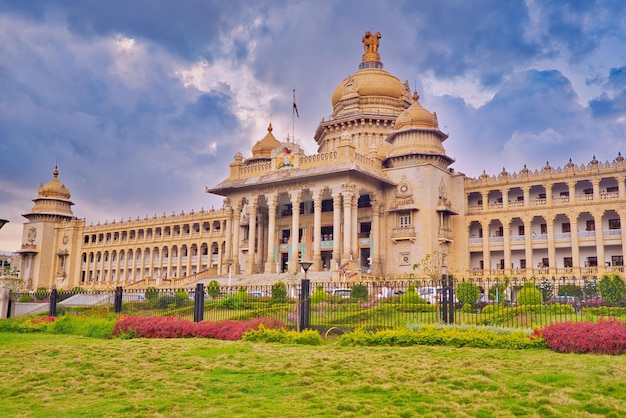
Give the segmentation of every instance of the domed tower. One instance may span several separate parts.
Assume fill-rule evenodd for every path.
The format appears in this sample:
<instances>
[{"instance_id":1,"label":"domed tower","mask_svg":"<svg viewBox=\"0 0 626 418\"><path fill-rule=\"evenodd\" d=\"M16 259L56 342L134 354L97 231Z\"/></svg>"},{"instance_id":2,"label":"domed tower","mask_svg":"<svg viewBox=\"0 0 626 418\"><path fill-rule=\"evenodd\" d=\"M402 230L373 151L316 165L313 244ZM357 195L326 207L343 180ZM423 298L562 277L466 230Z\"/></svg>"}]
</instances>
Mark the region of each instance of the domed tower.
<instances>
[{"instance_id":1,"label":"domed tower","mask_svg":"<svg viewBox=\"0 0 626 418\"><path fill-rule=\"evenodd\" d=\"M72 212L71 207L74 203L70 201L70 190L59 181L58 177L59 173L57 167L54 168L52 180L46 184L41 184L38 190L37 197L33 199L34 205L30 212L22 215L28 220L23 227L22 244L20 252L22 256L22 265L20 271L20 276L24 281L24 285L28 288L44 287L49 288L56 283L52 280L57 274L54 269L56 260L60 258L64 263L68 255L67 251L57 248L57 240L58 227L62 222L76 219Z\"/></svg>"},{"instance_id":2,"label":"domed tower","mask_svg":"<svg viewBox=\"0 0 626 418\"><path fill-rule=\"evenodd\" d=\"M272 124L270 123L267 130L268 131L264 138L256 142L252 149L252 157L247 160L252 161L271 160L272 155L272 151L281 145L280 141L278 141L272 133L273 129Z\"/></svg>"},{"instance_id":3,"label":"domed tower","mask_svg":"<svg viewBox=\"0 0 626 418\"><path fill-rule=\"evenodd\" d=\"M419 101L419 96L415 90L413 97L413 102L410 107L401 113L396 120L394 129L385 140L391 147L386 159L383 163L384 167L391 168L400 160L405 161L407 156L413 156L415 164L432 164L444 170L455 161L446 155L443 143L449 136L439 130L437 115L422 107Z\"/></svg>"},{"instance_id":4,"label":"domed tower","mask_svg":"<svg viewBox=\"0 0 626 418\"><path fill-rule=\"evenodd\" d=\"M314 136L320 153L334 151L339 144L342 134L349 132L356 152L367 156L371 144L375 145L384 157L390 146L383 140L393 128L396 117L412 104L408 81L402 82L396 77L384 70L378 49L381 36L378 32L374 34L367 30L362 39L363 45L365 50L358 71L345 78L335 89L330 100L334 111L328 120L322 120Z\"/></svg>"}]
</instances>

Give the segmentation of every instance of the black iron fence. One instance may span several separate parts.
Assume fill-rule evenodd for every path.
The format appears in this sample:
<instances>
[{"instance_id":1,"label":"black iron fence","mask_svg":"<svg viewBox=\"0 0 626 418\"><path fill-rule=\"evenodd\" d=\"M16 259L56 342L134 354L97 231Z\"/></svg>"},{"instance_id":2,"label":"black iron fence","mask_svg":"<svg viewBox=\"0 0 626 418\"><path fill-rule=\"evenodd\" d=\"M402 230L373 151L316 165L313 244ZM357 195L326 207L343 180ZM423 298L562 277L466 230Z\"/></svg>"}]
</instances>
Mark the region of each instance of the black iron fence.
<instances>
[{"instance_id":1,"label":"black iron fence","mask_svg":"<svg viewBox=\"0 0 626 418\"><path fill-rule=\"evenodd\" d=\"M41 312L54 316L64 312L78 314L91 310L148 316L166 315L186 318L197 322L248 319L258 317L275 317L294 329L327 329L331 328L352 329L360 327L371 329L386 329L421 324L453 323L471 325L489 325L505 327L542 327L554 322L596 320L602 317L614 317L626 321L626 293L619 289L626 289L623 279L619 278L605 285L599 280L454 280L445 276L438 280L381 280L358 283L336 282L311 283L308 279L270 285L236 286L230 287L198 284L192 289L124 289L120 287L110 291L87 292L75 291L31 292L11 295L14 302L9 316Z\"/></svg>"}]
</instances>

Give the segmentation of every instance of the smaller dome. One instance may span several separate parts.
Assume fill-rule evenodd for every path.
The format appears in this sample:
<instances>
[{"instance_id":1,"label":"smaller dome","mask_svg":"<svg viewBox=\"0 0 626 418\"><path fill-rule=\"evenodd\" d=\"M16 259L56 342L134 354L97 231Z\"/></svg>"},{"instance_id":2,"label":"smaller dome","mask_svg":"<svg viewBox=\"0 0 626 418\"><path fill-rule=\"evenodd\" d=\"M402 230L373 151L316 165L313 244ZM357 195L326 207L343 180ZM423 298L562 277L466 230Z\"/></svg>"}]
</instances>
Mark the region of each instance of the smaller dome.
<instances>
[{"instance_id":1,"label":"smaller dome","mask_svg":"<svg viewBox=\"0 0 626 418\"><path fill-rule=\"evenodd\" d=\"M413 102L410 107L401 113L397 118L395 124L395 131L407 127L438 128L438 122L436 113L431 113L420 105L418 100L419 98L417 91L414 91Z\"/></svg>"},{"instance_id":2,"label":"smaller dome","mask_svg":"<svg viewBox=\"0 0 626 418\"><path fill-rule=\"evenodd\" d=\"M53 172L53 179L45 185L40 185L38 192L38 197L45 197L63 199L69 199L71 195L69 189L64 186L58 179L58 175L59 173L57 168L55 165L55 169Z\"/></svg>"},{"instance_id":3,"label":"smaller dome","mask_svg":"<svg viewBox=\"0 0 626 418\"><path fill-rule=\"evenodd\" d=\"M273 136L272 132L273 128L272 128L271 121L268 127L268 132L264 138L256 142L252 149L252 158L260 158L264 157L271 158L271 151L278 147L281 143Z\"/></svg>"}]
</instances>

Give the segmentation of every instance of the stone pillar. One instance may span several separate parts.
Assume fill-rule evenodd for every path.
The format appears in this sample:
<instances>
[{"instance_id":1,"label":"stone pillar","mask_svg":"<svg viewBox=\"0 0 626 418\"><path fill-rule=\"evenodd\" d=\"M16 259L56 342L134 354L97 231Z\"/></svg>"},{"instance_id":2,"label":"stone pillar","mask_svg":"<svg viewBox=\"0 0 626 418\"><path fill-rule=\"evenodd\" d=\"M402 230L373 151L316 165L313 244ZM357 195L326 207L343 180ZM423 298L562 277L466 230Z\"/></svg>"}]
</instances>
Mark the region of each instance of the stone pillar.
<instances>
[{"instance_id":1,"label":"stone pillar","mask_svg":"<svg viewBox=\"0 0 626 418\"><path fill-rule=\"evenodd\" d=\"M551 206L553 202L553 200L552 189L554 184L552 183L547 183L545 184L546 198L546 205Z\"/></svg>"},{"instance_id":2,"label":"stone pillar","mask_svg":"<svg viewBox=\"0 0 626 418\"><path fill-rule=\"evenodd\" d=\"M357 192L352 199L352 212L351 210L352 218L352 224L351 228L352 232L351 242L352 246L351 250L350 250L353 255L353 261L358 262L360 256L359 251L359 240L358 217L358 200L359 196Z\"/></svg>"},{"instance_id":3,"label":"stone pillar","mask_svg":"<svg viewBox=\"0 0 626 418\"><path fill-rule=\"evenodd\" d=\"M599 273L603 271L605 267L605 253L603 232L602 217L602 212L597 212L592 214L594 218L595 228L596 246L597 250L598 270ZM595 197L595 184L594 182L594 199Z\"/></svg>"},{"instance_id":4,"label":"stone pillar","mask_svg":"<svg viewBox=\"0 0 626 418\"><path fill-rule=\"evenodd\" d=\"M556 251L555 247L554 226L554 219L552 215L548 215L546 219L547 227L547 240L548 252L549 270L549 274L556 275Z\"/></svg>"},{"instance_id":5,"label":"stone pillar","mask_svg":"<svg viewBox=\"0 0 626 418\"><path fill-rule=\"evenodd\" d=\"M245 270L246 274L253 274L255 271L256 249L256 233L257 213L258 197L254 197L250 203L250 208L249 231L248 238L249 236L248 249L248 262Z\"/></svg>"},{"instance_id":6,"label":"stone pillar","mask_svg":"<svg viewBox=\"0 0 626 418\"><path fill-rule=\"evenodd\" d=\"M339 260L341 256L340 247L341 221L341 205L342 195L337 192L333 195L333 260ZM336 266L339 268L339 265Z\"/></svg>"},{"instance_id":7,"label":"stone pillar","mask_svg":"<svg viewBox=\"0 0 626 418\"><path fill-rule=\"evenodd\" d=\"M621 200L626 198L626 189L625 176L621 175L617 175L618 187L618 198ZM624 234L621 235L624 236Z\"/></svg>"},{"instance_id":8,"label":"stone pillar","mask_svg":"<svg viewBox=\"0 0 626 418\"><path fill-rule=\"evenodd\" d=\"M501 191L503 199L503 210L507 210L509 206L509 194L510 188L503 188ZM504 266L508 268L511 266L507 267L506 265Z\"/></svg>"},{"instance_id":9,"label":"stone pillar","mask_svg":"<svg viewBox=\"0 0 626 418\"><path fill-rule=\"evenodd\" d=\"M510 219L506 218L502 218L503 226L503 231L504 265L505 276L511 276L512 271L511 270L511 255L510 232Z\"/></svg>"},{"instance_id":10,"label":"stone pillar","mask_svg":"<svg viewBox=\"0 0 626 418\"><path fill-rule=\"evenodd\" d=\"M490 246L489 225L489 221L485 220L482 225L483 233L483 267L486 275L491 275L491 268L492 270L490 255Z\"/></svg>"},{"instance_id":11,"label":"stone pillar","mask_svg":"<svg viewBox=\"0 0 626 418\"><path fill-rule=\"evenodd\" d=\"M299 261L298 257L299 249L299 244L300 204L302 196L302 192L298 190L289 192L292 205L292 217L291 240L291 255L289 269L291 271L299 271Z\"/></svg>"},{"instance_id":12,"label":"stone pillar","mask_svg":"<svg viewBox=\"0 0 626 418\"><path fill-rule=\"evenodd\" d=\"M369 195L372 208L372 227L370 236L372 243L372 250L370 253L371 262L370 267L373 274L378 275L382 273L381 265L380 252L380 210L382 205L380 201L376 200L377 196L373 193Z\"/></svg>"},{"instance_id":13,"label":"stone pillar","mask_svg":"<svg viewBox=\"0 0 626 418\"><path fill-rule=\"evenodd\" d=\"M576 200L576 193L575 189L576 183L575 181L571 181L567 183L568 187L569 195L569 202L575 202Z\"/></svg>"},{"instance_id":14,"label":"stone pillar","mask_svg":"<svg viewBox=\"0 0 626 418\"><path fill-rule=\"evenodd\" d=\"M226 246L225 253L226 263L228 263L228 260L232 259L232 241L234 233L233 228L233 210L231 206L226 206L225 210L227 214L226 227L226 232L225 240ZM201 271L201 247L198 247L198 258L199 262L198 267L198 271Z\"/></svg>"},{"instance_id":15,"label":"stone pillar","mask_svg":"<svg viewBox=\"0 0 626 418\"><path fill-rule=\"evenodd\" d=\"M344 227L343 240L343 252L342 256L343 262L352 261L350 258L350 252L353 248L351 240L352 236L352 199L354 194L349 186L344 185L344 188L342 192L343 198L343 206L344 216L343 223Z\"/></svg>"},{"instance_id":16,"label":"stone pillar","mask_svg":"<svg viewBox=\"0 0 626 418\"><path fill-rule=\"evenodd\" d=\"M275 193L266 196L268 207L268 225L267 256L265 264L265 272L272 273L276 273L276 265L274 249L276 242L275 233L276 235L275 226L277 205L278 195Z\"/></svg>"},{"instance_id":17,"label":"stone pillar","mask_svg":"<svg viewBox=\"0 0 626 418\"><path fill-rule=\"evenodd\" d=\"M321 222L322 206L323 190L311 190L314 206L314 221L313 244L313 262L312 271L321 271L323 270L321 255Z\"/></svg>"},{"instance_id":18,"label":"stone pillar","mask_svg":"<svg viewBox=\"0 0 626 418\"><path fill-rule=\"evenodd\" d=\"M233 260L232 271L233 273L238 274L240 270L239 254L240 252L240 219L242 207L241 202L238 202L234 209L233 218L232 248L231 260ZM208 250L209 261L212 254L210 246Z\"/></svg>"},{"instance_id":19,"label":"stone pillar","mask_svg":"<svg viewBox=\"0 0 626 418\"><path fill-rule=\"evenodd\" d=\"M489 193L488 191L484 193L481 193L482 199L482 209L483 211L487 211L489 208L489 203L488 201Z\"/></svg>"},{"instance_id":20,"label":"stone pillar","mask_svg":"<svg viewBox=\"0 0 626 418\"><path fill-rule=\"evenodd\" d=\"M532 218L528 219L523 219L524 224L525 236L525 248L526 270L526 277L529 278L533 275L533 261L532 238Z\"/></svg>"},{"instance_id":21,"label":"stone pillar","mask_svg":"<svg viewBox=\"0 0 626 418\"><path fill-rule=\"evenodd\" d=\"M573 271L579 274L581 265L580 264L580 254L578 240L578 233L579 235L578 226L578 218L579 214L576 214L573 220L570 219L571 240L572 260L572 265Z\"/></svg>"},{"instance_id":22,"label":"stone pillar","mask_svg":"<svg viewBox=\"0 0 626 418\"><path fill-rule=\"evenodd\" d=\"M522 186L523 195L524 201L524 205L525 207L529 207L530 205L530 187L528 186Z\"/></svg>"}]
</instances>

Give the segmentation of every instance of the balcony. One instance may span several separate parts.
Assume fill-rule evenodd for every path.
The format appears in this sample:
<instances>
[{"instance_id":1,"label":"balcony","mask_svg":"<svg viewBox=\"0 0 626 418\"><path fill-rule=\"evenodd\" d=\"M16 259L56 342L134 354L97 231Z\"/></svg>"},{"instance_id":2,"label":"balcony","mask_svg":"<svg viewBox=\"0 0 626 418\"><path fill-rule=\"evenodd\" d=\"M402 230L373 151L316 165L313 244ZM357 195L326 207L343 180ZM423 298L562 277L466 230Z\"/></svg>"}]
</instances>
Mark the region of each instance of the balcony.
<instances>
[{"instance_id":1,"label":"balcony","mask_svg":"<svg viewBox=\"0 0 626 418\"><path fill-rule=\"evenodd\" d=\"M392 231L391 238L394 243L405 240L411 241L413 244L416 240L416 232L414 227L404 227L402 228L393 228Z\"/></svg>"}]
</instances>

